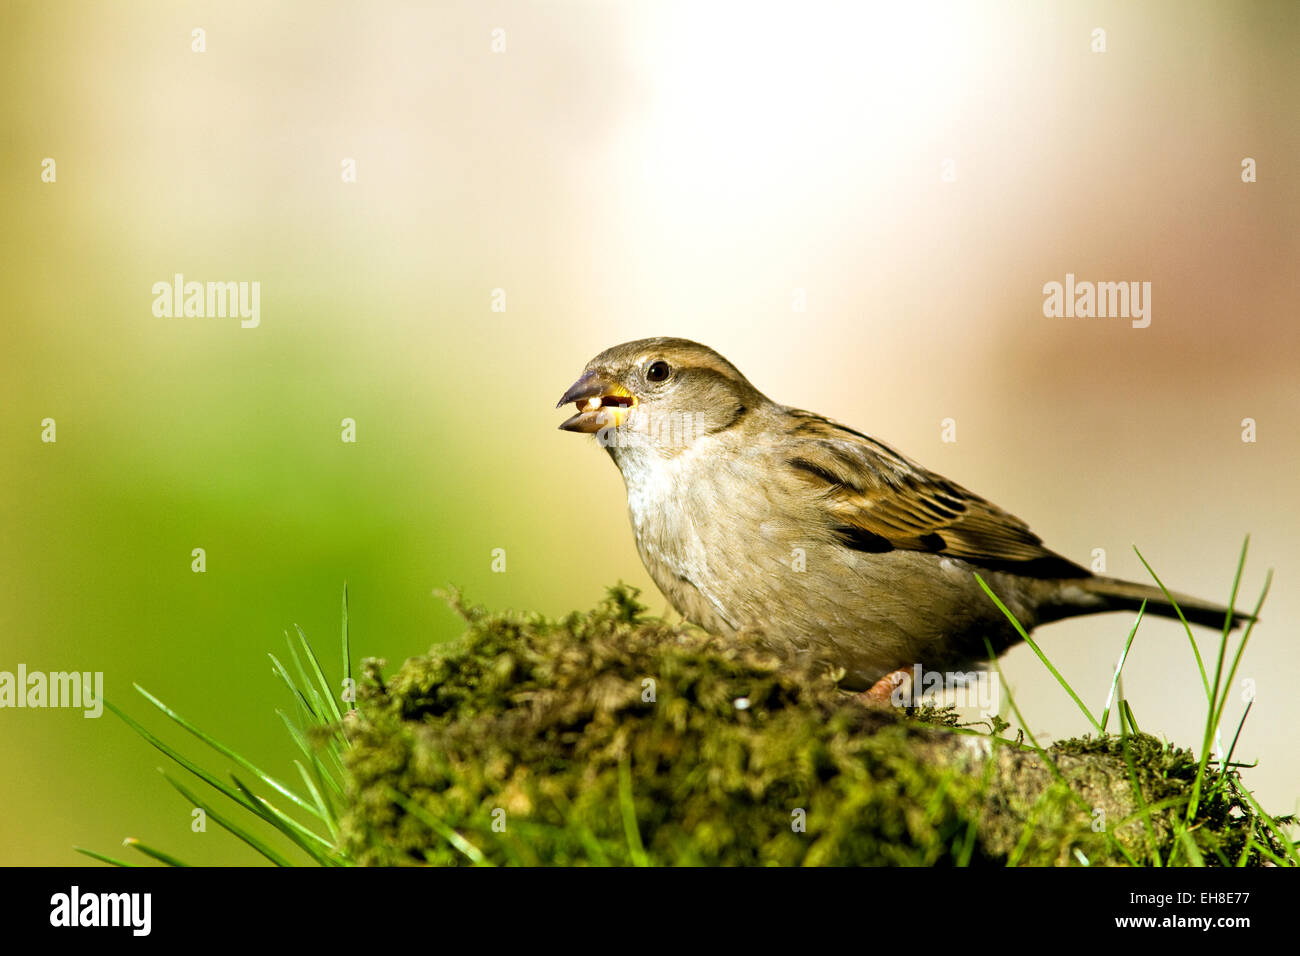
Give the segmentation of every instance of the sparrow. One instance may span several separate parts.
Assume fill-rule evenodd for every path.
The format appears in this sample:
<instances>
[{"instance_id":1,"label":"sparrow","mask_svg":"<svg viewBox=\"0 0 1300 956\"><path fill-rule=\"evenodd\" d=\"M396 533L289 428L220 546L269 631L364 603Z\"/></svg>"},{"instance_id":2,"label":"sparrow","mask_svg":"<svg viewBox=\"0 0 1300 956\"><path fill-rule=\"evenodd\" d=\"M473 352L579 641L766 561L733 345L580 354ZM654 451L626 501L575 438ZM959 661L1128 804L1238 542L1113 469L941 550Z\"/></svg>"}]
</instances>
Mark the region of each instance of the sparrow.
<instances>
[{"instance_id":1,"label":"sparrow","mask_svg":"<svg viewBox=\"0 0 1300 956\"><path fill-rule=\"evenodd\" d=\"M556 406L577 405L560 429L594 435L622 473L637 550L651 578L683 618L715 634L755 642L789 660L799 659L842 672L840 686L884 700L916 664L933 671L968 671L987 663L986 638L999 655L1022 638L979 584L978 573L1027 632L1038 625L1082 614L1138 609L1172 618L1178 613L1160 588L1097 574L1046 548L1023 520L911 460L875 438L818 414L778 404L765 396L717 351L687 339L659 337L623 343L596 355ZM1174 593L1187 622L1219 629L1248 617L1220 605Z\"/></svg>"}]
</instances>

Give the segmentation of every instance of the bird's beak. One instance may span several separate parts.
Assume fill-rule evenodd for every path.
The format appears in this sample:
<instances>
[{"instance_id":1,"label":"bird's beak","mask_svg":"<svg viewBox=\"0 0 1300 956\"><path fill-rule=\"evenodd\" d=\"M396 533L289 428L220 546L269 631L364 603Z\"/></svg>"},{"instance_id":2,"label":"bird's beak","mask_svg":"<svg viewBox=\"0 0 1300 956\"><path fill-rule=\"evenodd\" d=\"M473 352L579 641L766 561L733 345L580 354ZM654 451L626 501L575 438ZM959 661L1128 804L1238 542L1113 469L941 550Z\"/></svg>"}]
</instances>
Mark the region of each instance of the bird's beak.
<instances>
[{"instance_id":1,"label":"bird's beak","mask_svg":"<svg viewBox=\"0 0 1300 956\"><path fill-rule=\"evenodd\" d=\"M595 433L606 427L617 427L625 421L628 413L637 403L636 399L626 388L613 382L595 370L589 370L566 391L557 404L557 409L571 402L577 405L577 413L566 420L558 427L563 430L586 433Z\"/></svg>"}]
</instances>

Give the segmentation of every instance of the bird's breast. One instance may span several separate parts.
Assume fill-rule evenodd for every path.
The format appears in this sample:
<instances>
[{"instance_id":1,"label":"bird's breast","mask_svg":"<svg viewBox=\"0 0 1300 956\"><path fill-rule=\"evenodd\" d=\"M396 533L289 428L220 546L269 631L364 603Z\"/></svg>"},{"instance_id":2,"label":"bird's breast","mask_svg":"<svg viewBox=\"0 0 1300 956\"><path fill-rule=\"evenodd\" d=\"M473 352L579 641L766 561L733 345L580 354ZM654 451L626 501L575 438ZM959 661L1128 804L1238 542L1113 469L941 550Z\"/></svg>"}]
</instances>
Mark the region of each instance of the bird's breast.
<instances>
[{"instance_id":1,"label":"bird's breast","mask_svg":"<svg viewBox=\"0 0 1300 956\"><path fill-rule=\"evenodd\" d=\"M727 573L718 542L725 541L727 517L718 510L721 494L715 470L689 450L671 459L642 462L622 468L627 488L629 516L641 559L656 584L682 616L718 633L734 632L739 626L726 583Z\"/></svg>"}]
</instances>

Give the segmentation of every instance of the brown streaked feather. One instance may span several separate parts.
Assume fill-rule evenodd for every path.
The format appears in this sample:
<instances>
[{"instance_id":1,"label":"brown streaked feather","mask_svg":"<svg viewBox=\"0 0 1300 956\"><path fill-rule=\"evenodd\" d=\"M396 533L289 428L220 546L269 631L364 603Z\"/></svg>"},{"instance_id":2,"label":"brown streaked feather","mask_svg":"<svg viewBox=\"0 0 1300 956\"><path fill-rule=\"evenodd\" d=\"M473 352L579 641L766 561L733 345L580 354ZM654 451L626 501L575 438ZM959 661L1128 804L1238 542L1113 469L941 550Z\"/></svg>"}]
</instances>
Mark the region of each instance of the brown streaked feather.
<instances>
[{"instance_id":1,"label":"brown streaked feather","mask_svg":"<svg viewBox=\"0 0 1300 956\"><path fill-rule=\"evenodd\" d=\"M893 549L936 553L1037 577L1091 577L1090 571L1047 549L1026 523L981 497L907 459L879 441L805 410L787 409L794 420L789 435L796 440L786 464L813 489L821 493L837 536L848 547L877 553Z\"/></svg>"}]
</instances>

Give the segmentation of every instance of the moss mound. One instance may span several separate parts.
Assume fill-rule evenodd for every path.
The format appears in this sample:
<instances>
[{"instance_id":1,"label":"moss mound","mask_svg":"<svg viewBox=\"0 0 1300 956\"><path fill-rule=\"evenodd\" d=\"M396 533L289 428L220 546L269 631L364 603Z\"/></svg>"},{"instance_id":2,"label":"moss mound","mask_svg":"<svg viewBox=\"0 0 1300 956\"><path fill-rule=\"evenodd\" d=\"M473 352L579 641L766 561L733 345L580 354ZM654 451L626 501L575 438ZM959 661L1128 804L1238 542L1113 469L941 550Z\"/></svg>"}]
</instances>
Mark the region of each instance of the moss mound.
<instances>
[{"instance_id":1,"label":"moss mound","mask_svg":"<svg viewBox=\"0 0 1300 956\"><path fill-rule=\"evenodd\" d=\"M385 681L381 661L367 660L356 713L348 718L349 806L343 821L343 848L360 863L385 865L423 863L791 865L934 865L972 863L1132 862L1154 850L1167 856L1190 757L1148 738L1130 738L1130 750L1152 823L1147 827L1136 807L1124 753L1116 739L1070 741L1053 749L1057 771L1023 746L944 725L952 715L930 712L926 722L862 704L837 688L832 674L788 667L761 652L646 616L634 589L619 586L595 610L552 621L533 614L491 613L450 598L468 624L463 639L408 661ZM1206 846L1244 847L1248 821L1219 807L1198 831Z\"/></svg>"}]
</instances>

